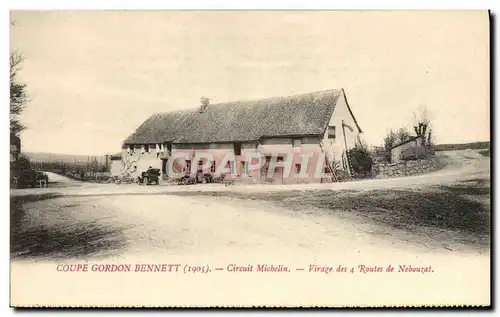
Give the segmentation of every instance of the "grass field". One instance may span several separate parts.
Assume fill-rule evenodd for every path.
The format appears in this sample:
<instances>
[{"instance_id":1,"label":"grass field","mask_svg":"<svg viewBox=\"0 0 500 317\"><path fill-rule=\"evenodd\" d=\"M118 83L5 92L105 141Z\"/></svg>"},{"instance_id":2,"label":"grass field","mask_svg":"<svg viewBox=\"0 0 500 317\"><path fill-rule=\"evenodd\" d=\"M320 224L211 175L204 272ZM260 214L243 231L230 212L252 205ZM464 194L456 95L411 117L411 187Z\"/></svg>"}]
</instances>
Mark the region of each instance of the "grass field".
<instances>
[{"instance_id":1,"label":"grass field","mask_svg":"<svg viewBox=\"0 0 500 317\"><path fill-rule=\"evenodd\" d=\"M489 149L490 147L490 142L488 141L486 142L473 142L469 143L453 144L438 144L434 146L435 151L452 151L456 150L477 149Z\"/></svg>"}]
</instances>

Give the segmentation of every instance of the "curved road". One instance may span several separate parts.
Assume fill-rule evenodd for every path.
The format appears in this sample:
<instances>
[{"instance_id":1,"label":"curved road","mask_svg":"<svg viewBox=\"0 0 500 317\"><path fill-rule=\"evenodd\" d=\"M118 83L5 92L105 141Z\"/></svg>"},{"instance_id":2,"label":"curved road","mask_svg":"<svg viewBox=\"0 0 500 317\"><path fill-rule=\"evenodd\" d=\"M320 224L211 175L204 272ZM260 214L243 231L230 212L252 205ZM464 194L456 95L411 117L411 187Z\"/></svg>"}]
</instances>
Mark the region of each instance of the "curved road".
<instances>
[{"instance_id":1,"label":"curved road","mask_svg":"<svg viewBox=\"0 0 500 317\"><path fill-rule=\"evenodd\" d=\"M189 186L138 186L134 184L100 184L77 181L49 172L49 183L57 182L47 188L36 188L11 190L11 196L17 196L39 194L53 194L85 196L90 195L158 194L163 193L188 192L223 192L227 191L238 192L269 192L316 189L331 190L340 190L344 189L355 190L365 190L399 188L415 188L436 185L444 185L474 179L490 179L490 157L485 157L479 154L477 150L465 150L461 151L455 151L437 152L437 156L447 165L443 169L422 175L389 179L374 179L336 183L314 184L272 185L265 184L247 185L237 185L229 188L219 184L201 184Z\"/></svg>"},{"instance_id":2,"label":"curved road","mask_svg":"<svg viewBox=\"0 0 500 317\"><path fill-rule=\"evenodd\" d=\"M49 179L49 182L52 183L66 184L69 185L82 184L83 182L75 180L72 179L52 172L43 171L48 175Z\"/></svg>"},{"instance_id":3,"label":"curved road","mask_svg":"<svg viewBox=\"0 0 500 317\"><path fill-rule=\"evenodd\" d=\"M286 186L236 186L229 189L222 186L148 186L103 184L81 188L48 188L12 191L17 195L48 192L61 193L69 196L45 200L26 202L24 220L19 222L21 243L29 244L29 234L48 231L55 241L36 240L24 248L24 252L36 252L45 246L45 256L63 254L79 263L122 263L134 265L138 263L178 263L184 265L208 265L212 268L223 268L206 275L157 273L58 273L54 262L33 262L15 261L11 264L12 296L18 304L33 303L34 298L39 305L67 304L80 305L298 305L443 305L469 305L488 304L490 280L490 251L479 253L460 249L460 242L442 247L428 241L432 235L447 233L425 229L419 237L401 229L390 230L359 219L348 218L350 213L339 209L337 214L315 213L311 206L297 210L285 208L268 201L193 196L147 195L153 193L180 191L254 191L287 190ZM446 168L426 175L387 180L374 180L333 184L299 185L289 186L288 190L317 188L342 189L392 188L454 182L458 180L489 177L489 160L473 151L443 153L448 163ZM340 266L357 268L361 265L386 268L390 264L398 270L399 265L434 268L432 274L412 273L339 273L309 272L310 265L336 269ZM290 269L290 273L234 273L228 266L246 267L258 264L284 265ZM27 285L58 285L49 290ZM58 180L72 184L77 182L53 175ZM57 263L70 263L66 260Z\"/></svg>"}]
</instances>

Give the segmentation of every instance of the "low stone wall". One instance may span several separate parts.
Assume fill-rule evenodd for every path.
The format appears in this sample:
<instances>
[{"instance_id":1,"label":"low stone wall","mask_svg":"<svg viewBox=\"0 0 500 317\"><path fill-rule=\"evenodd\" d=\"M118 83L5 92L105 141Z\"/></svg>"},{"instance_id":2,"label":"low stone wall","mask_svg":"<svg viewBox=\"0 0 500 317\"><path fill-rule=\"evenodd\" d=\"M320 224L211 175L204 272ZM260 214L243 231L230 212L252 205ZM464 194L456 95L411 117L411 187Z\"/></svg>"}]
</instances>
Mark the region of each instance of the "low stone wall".
<instances>
[{"instance_id":1,"label":"low stone wall","mask_svg":"<svg viewBox=\"0 0 500 317\"><path fill-rule=\"evenodd\" d=\"M407 161L390 164L377 164L373 166L372 172L374 178L393 178L416 175L424 174L432 171L437 169L439 165L438 159L436 157L432 157L427 159Z\"/></svg>"}]
</instances>

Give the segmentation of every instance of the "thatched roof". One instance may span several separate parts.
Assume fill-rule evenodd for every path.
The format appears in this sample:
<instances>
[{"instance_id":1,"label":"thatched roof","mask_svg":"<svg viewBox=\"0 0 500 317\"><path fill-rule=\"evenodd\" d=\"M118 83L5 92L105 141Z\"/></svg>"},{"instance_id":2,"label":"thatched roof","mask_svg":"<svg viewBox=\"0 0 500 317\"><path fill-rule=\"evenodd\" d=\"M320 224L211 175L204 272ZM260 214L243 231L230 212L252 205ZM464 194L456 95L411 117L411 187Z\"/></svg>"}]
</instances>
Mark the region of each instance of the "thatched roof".
<instances>
[{"instance_id":1,"label":"thatched roof","mask_svg":"<svg viewBox=\"0 0 500 317\"><path fill-rule=\"evenodd\" d=\"M124 144L162 143L166 142L179 143L204 143L250 141L255 141L265 137L304 136L320 135L324 133L339 97L345 98L343 90L337 89L283 97L276 97L267 99L210 104L202 113L198 107L188 110L154 114L149 118L130 136L125 140Z\"/></svg>"}]
</instances>

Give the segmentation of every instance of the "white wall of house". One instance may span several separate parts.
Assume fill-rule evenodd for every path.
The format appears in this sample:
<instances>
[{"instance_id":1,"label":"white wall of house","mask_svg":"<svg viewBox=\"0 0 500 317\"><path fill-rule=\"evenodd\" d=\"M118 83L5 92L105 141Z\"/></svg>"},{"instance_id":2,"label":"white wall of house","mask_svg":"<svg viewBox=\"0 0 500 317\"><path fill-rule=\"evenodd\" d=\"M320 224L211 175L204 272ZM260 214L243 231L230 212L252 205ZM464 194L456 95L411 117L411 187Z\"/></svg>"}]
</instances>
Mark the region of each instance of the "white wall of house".
<instances>
[{"instance_id":1,"label":"white wall of house","mask_svg":"<svg viewBox=\"0 0 500 317\"><path fill-rule=\"evenodd\" d=\"M120 163L120 175L123 170L123 164L131 167L126 171L133 177L139 176L141 172L146 171L150 166L154 168L162 168L162 161L159 156L156 150L156 146L154 144L149 146L149 151L145 145L134 145L133 150L123 149L122 154L122 159Z\"/></svg>"},{"instance_id":2,"label":"white wall of house","mask_svg":"<svg viewBox=\"0 0 500 317\"><path fill-rule=\"evenodd\" d=\"M121 176L121 169L122 161L120 160L112 160L111 163L110 170L111 176Z\"/></svg>"},{"instance_id":3,"label":"white wall of house","mask_svg":"<svg viewBox=\"0 0 500 317\"><path fill-rule=\"evenodd\" d=\"M342 155L346 150L354 147L359 139L359 132L355 122L349 110L345 99L343 95L341 95L338 100L332 116L329 123L323 139L324 148L327 153L327 157L330 162L342 161ZM329 132L335 129L335 138L329 138ZM353 129L353 131L346 127L342 129L342 121ZM345 140L344 137L344 130L345 132Z\"/></svg>"}]
</instances>

